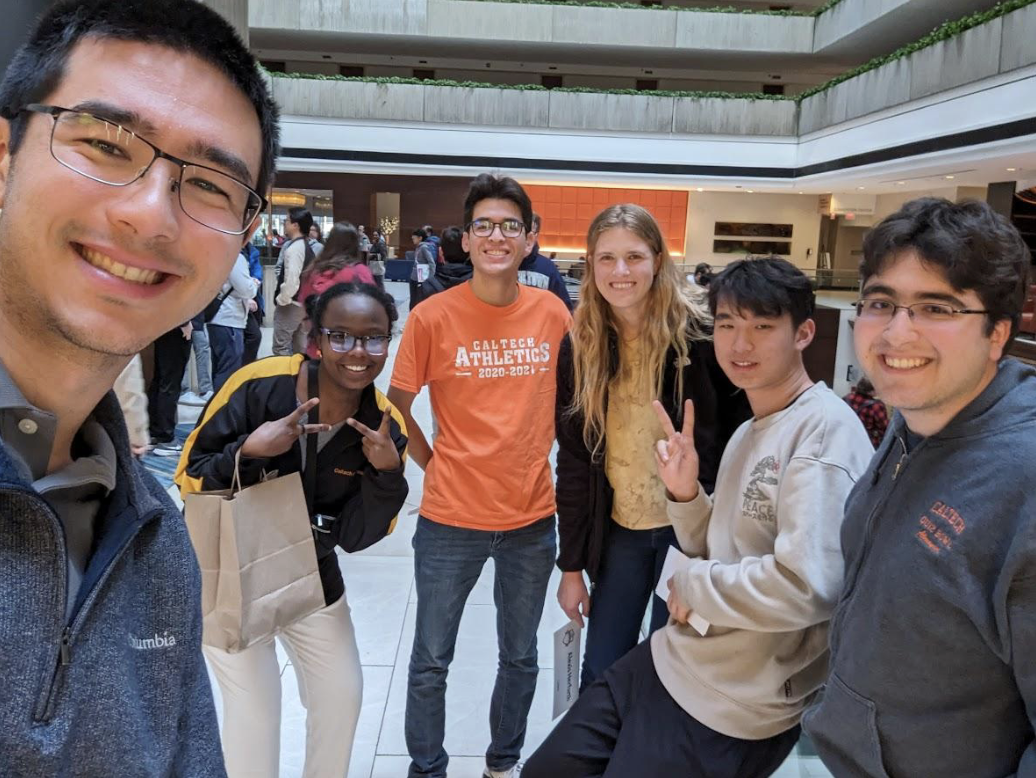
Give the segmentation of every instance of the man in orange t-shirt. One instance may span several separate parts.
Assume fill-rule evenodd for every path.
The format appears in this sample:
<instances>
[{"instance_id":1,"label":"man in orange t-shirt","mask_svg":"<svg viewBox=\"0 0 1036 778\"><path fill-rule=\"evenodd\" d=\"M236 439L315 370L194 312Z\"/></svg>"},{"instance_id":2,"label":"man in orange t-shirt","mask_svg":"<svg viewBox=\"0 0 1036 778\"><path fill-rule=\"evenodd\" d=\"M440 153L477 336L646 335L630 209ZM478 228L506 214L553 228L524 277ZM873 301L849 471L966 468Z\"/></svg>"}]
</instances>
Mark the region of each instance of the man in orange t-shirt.
<instances>
[{"instance_id":1,"label":"man in orange t-shirt","mask_svg":"<svg viewBox=\"0 0 1036 778\"><path fill-rule=\"evenodd\" d=\"M409 776L445 777L448 757L444 747L446 679L465 602L488 558L495 559L495 599L498 610L499 667L490 710L491 741L486 754L485 778L506 778L515 774L538 673L536 633L556 552L554 490L548 458L554 435L555 377L557 350L571 320L566 307L551 292L518 285L518 268L527 251L526 236L532 222L532 203L516 181L483 174L473 181L465 202L464 249L470 254L474 270L472 281L431 297L412 312L405 327L392 378L389 399L404 414L412 459L426 471L424 495L414 540L418 619L409 671L405 727L411 762ZM414 397L427 384L439 431L433 451L410 413Z\"/></svg>"}]
</instances>

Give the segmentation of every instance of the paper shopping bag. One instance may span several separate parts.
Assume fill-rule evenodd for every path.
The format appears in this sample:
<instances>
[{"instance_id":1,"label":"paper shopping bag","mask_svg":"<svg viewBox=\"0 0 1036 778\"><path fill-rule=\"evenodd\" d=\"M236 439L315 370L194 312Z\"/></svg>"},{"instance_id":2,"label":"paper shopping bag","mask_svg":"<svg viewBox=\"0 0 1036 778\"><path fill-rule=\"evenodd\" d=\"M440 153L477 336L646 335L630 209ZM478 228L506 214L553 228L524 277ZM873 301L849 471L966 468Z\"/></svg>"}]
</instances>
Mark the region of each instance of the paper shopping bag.
<instances>
[{"instance_id":1,"label":"paper shopping bag","mask_svg":"<svg viewBox=\"0 0 1036 778\"><path fill-rule=\"evenodd\" d=\"M185 513L188 529L202 571L203 643L233 653L273 636L277 631L324 607L324 596L317 565L316 551L299 474L294 473L236 491L196 493L185 496Z\"/></svg>"}]
</instances>

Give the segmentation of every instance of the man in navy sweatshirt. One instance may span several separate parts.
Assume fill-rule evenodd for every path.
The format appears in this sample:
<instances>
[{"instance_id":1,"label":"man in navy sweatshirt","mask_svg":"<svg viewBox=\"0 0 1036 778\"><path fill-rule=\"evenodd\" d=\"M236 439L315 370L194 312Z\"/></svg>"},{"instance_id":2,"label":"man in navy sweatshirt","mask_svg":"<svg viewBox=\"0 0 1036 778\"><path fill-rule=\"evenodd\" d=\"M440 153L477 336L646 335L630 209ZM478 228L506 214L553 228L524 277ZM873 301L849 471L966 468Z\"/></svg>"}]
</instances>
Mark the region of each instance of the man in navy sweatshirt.
<instances>
[{"instance_id":1,"label":"man in navy sweatshirt","mask_svg":"<svg viewBox=\"0 0 1036 778\"><path fill-rule=\"evenodd\" d=\"M563 278L553 261L539 253L539 234L541 227L541 218L539 214L533 213L533 227L527 236L532 247L519 267L519 283L529 286L548 290L557 296L566 306L570 312L574 309Z\"/></svg>"},{"instance_id":2,"label":"man in navy sweatshirt","mask_svg":"<svg viewBox=\"0 0 1036 778\"><path fill-rule=\"evenodd\" d=\"M0 717L0 776L225 776L210 685L201 654L200 574L182 517L166 493L131 455L125 424L111 385L133 355L201 310L215 297L261 212L277 153L277 111L251 54L225 20L195 0L61 0L43 15L0 81L0 586L0 648L5 678Z\"/></svg>"},{"instance_id":3,"label":"man in navy sweatshirt","mask_svg":"<svg viewBox=\"0 0 1036 778\"><path fill-rule=\"evenodd\" d=\"M1036 378L1036 369L1004 356L1018 330L1030 265L1030 254L1017 230L985 204L927 198L913 201L875 227L865 238L861 293L854 330L856 353L879 395L898 410L868 470L848 498L841 535L846 581L831 625L831 674L820 703L808 712L803 722L826 766L837 776L1036 776L1033 718L1036 713Z\"/></svg>"}]
</instances>

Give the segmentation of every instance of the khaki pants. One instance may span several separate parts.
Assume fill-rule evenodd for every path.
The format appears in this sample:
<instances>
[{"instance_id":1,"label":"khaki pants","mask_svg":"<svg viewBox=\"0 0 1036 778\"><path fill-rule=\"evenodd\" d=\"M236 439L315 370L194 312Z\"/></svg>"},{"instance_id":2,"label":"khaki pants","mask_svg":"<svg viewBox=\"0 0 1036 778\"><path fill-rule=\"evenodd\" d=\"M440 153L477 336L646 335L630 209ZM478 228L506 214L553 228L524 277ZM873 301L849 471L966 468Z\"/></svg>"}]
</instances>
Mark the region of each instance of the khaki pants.
<instances>
[{"instance_id":1,"label":"khaki pants","mask_svg":"<svg viewBox=\"0 0 1036 778\"><path fill-rule=\"evenodd\" d=\"M272 349L275 356L290 356L296 353L304 353L306 346L306 340L308 335L303 325L305 317L305 313L302 307L294 304L285 306L276 306L274 314L274 326Z\"/></svg>"},{"instance_id":2,"label":"khaki pants","mask_svg":"<svg viewBox=\"0 0 1036 778\"><path fill-rule=\"evenodd\" d=\"M306 742L304 778L345 778L348 773L351 752L362 700L362 671L348 604L344 595L338 601L282 630L279 636L297 678L301 701L306 711ZM229 778L278 778L280 757L281 683L273 639L233 654L208 646L203 647L221 689L223 709L222 745Z\"/></svg>"}]
</instances>

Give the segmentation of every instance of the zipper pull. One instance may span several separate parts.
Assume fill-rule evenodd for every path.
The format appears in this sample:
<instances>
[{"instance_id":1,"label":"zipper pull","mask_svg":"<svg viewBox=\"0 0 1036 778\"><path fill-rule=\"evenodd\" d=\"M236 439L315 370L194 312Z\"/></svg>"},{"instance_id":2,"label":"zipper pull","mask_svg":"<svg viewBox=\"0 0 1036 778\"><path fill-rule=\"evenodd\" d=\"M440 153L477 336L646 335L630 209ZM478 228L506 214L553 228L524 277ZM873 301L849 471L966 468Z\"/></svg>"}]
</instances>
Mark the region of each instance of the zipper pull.
<instances>
[{"instance_id":1,"label":"zipper pull","mask_svg":"<svg viewBox=\"0 0 1036 778\"><path fill-rule=\"evenodd\" d=\"M66 627L62 634L60 649L60 664L63 666L68 666L71 662L70 629Z\"/></svg>"},{"instance_id":2,"label":"zipper pull","mask_svg":"<svg viewBox=\"0 0 1036 778\"><path fill-rule=\"evenodd\" d=\"M900 472L908 453L906 446L903 440L897 437L897 440L903 448L903 452L896 464L893 471L892 480L895 481Z\"/></svg>"}]
</instances>

